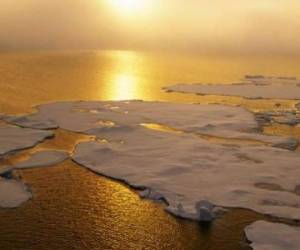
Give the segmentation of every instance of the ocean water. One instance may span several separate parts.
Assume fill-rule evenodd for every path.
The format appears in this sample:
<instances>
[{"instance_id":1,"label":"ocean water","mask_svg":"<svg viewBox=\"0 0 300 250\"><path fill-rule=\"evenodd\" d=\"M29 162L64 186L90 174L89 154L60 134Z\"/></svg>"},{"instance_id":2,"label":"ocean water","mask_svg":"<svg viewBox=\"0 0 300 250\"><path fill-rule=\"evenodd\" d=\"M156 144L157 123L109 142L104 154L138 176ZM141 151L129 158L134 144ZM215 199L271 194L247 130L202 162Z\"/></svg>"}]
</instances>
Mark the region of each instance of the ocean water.
<instances>
[{"instance_id":1,"label":"ocean water","mask_svg":"<svg viewBox=\"0 0 300 250\"><path fill-rule=\"evenodd\" d=\"M246 57L240 56L204 56L188 54L162 54L122 51L92 51L88 52L36 52L0 53L0 112L18 113L29 111L31 107L37 104L62 100L109 100L132 99L155 100L178 102L197 102L201 103L222 102L241 104L255 109L272 108L272 102L256 101L246 101L239 98L223 98L215 96L199 97L162 93L161 87L176 83L226 83L239 82L245 74L261 74L277 76L300 76L300 58L263 57L251 56Z\"/></svg>"},{"instance_id":2,"label":"ocean water","mask_svg":"<svg viewBox=\"0 0 300 250\"><path fill-rule=\"evenodd\" d=\"M134 190L125 185L92 173L68 160L51 168L26 170L17 173L31 188L34 198L17 209L0 209L0 249L44 250L61 249L175 249L248 249L243 233L243 228L250 223L264 217L253 212L244 210L232 210L209 226L173 217L163 210L165 204L140 199ZM0 113L18 114L33 111L35 105L49 102L71 100L114 100L135 99L191 103L219 103L233 105L240 105L253 111L263 110L290 109L295 103L294 101L274 100L247 100L239 97L205 96L165 93L160 89L164 86L176 83L212 82L225 84L240 81L245 74L260 74L280 76L300 76L300 58L261 57L253 56L212 56L160 54L124 51L88 51L74 52L70 51L52 52L12 52L0 53ZM58 130L54 139L47 141L36 147L61 149L72 151L75 144L87 138L80 135ZM265 128L265 133L274 134L291 135L300 138L300 129L283 126ZM9 162L18 161L37 148L6 159Z\"/></svg>"}]
</instances>

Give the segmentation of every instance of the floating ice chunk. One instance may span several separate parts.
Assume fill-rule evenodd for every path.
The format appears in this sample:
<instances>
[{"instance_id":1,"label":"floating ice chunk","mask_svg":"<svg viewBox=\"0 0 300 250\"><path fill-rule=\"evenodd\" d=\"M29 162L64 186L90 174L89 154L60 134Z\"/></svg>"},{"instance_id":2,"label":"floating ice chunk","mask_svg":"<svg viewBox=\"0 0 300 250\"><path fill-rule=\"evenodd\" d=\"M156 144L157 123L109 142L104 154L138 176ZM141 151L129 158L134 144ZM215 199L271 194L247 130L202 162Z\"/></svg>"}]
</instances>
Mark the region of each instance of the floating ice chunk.
<instances>
[{"instance_id":1,"label":"floating ice chunk","mask_svg":"<svg viewBox=\"0 0 300 250\"><path fill-rule=\"evenodd\" d=\"M181 131L228 138L232 138L258 140L268 143L278 145L291 145L290 138L263 135L255 132L259 130L259 126L253 114L246 110L240 107L234 107L223 105L205 105L177 104L157 102L127 101L121 101L119 102L75 102L55 103L39 106L38 113L30 115L21 119L11 117L10 120L21 126L30 126L31 122L34 129L35 124L46 124L50 121L63 129L75 132L83 132L101 137L106 131L117 130L122 127L126 129L131 126L136 126L142 124L152 123L161 124ZM97 110L97 112L89 112L92 110ZM107 124L113 124L113 126L107 126ZM116 109L112 107L119 107Z\"/></svg>"},{"instance_id":2,"label":"floating ice chunk","mask_svg":"<svg viewBox=\"0 0 300 250\"><path fill-rule=\"evenodd\" d=\"M11 173L13 169L20 169L40 167L45 167L57 164L63 161L68 158L68 153L61 151L42 151L34 154L32 156L29 160L16 164L13 166L4 166L0 168L0 207L7 208L12 208L20 206L24 202L31 198L32 196L26 186L22 183L16 180L11 179L12 175Z\"/></svg>"},{"instance_id":3,"label":"floating ice chunk","mask_svg":"<svg viewBox=\"0 0 300 250\"><path fill-rule=\"evenodd\" d=\"M179 84L165 87L164 90L168 92L175 92L196 94L211 95L235 96L239 96L248 98L253 99L258 99L262 98L267 99L300 99L300 81L295 78L291 77L280 77L276 78L272 77L256 76L246 76L242 83L230 84Z\"/></svg>"},{"instance_id":4,"label":"floating ice chunk","mask_svg":"<svg viewBox=\"0 0 300 250\"><path fill-rule=\"evenodd\" d=\"M283 224L277 223L272 223L264 221L257 221L251 225L246 228L245 231L247 237L250 242L252 242L251 247L255 250L300 250L300 227L294 227Z\"/></svg>"},{"instance_id":5,"label":"floating ice chunk","mask_svg":"<svg viewBox=\"0 0 300 250\"><path fill-rule=\"evenodd\" d=\"M5 125L0 125L0 157L7 153L14 151L23 149L31 147L47 138L53 136L53 132L49 131L44 131L29 129L25 129L13 126Z\"/></svg>"},{"instance_id":6,"label":"floating ice chunk","mask_svg":"<svg viewBox=\"0 0 300 250\"><path fill-rule=\"evenodd\" d=\"M153 131L140 127L130 127L126 131L123 127L105 131L108 138L116 138L124 140L123 144L112 143L88 142L82 143L77 146L73 156L73 160L91 170L100 174L124 181L134 187L147 187L153 193L163 197L169 205L167 211L179 216L198 220L209 217L211 209L203 205L200 211L208 210L205 215L204 211L199 217L199 202L204 200L219 207L227 207L251 209L260 213L291 219L300 219L300 197L295 191L299 184L300 168L300 157L296 152L265 146L251 146L244 144L237 147L230 147L212 143L208 141L189 134L176 134ZM271 191L256 183L266 183L278 185L281 189ZM152 198L150 194L144 193L146 197Z\"/></svg>"},{"instance_id":7,"label":"floating ice chunk","mask_svg":"<svg viewBox=\"0 0 300 250\"><path fill-rule=\"evenodd\" d=\"M96 135L98 141L82 143L77 146L73 158L78 163L93 171L125 182L136 188L148 188L149 192L140 194L153 199L164 199L168 204L167 210L172 213L181 217L199 220L206 219L212 215L211 210L206 206L196 207L197 202L204 200L217 207L237 207L251 209L261 213L287 218L300 219L300 197L295 190L299 187L300 159L297 153L262 145L252 146L245 141L230 146L200 138L197 134L203 134L228 138L258 140L283 147L287 145L291 146L291 140L285 138L262 135L257 132L260 128L253 114L240 107L233 107L222 105L199 105L133 101L121 102L76 102L56 103L40 106L38 113L27 116L25 120L27 125L33 120L34 124L52 122L62 129ZM153 131L140 125L150 123L165 125L182 133L172 133ZM269 190L256 183L267 183L281 186L282 190ZM15 123L22 125L23 119Z\"/></svg>"},{"instance_id":8,"label":"floating ice chunk","mask_svg":"<svg viewBox=\"0 0 300 250\"><path fill-rule=\"evenodd\" d=\"M284 149L293 150L297 149L297 148L299 145L299 143L297 139L290 138L283 142L280 142L276 143L274 141L273 146L276 147Z\"/></svg>"},{"instance_id":9,"label":"floating ice chunk","mask_svg":"<svg viewBox=\"0 0 300 250\"><path fill-rule=\"evenodd\" d=\"M286 112L280 111L276 112L272 112L256 113L255 115L257 120L263 125L269 124L272 123L287 124L285 125L295 126L298 124L300 124L300 114L299 114L295 111L288 111Z\"/></svg>"},{"instance_id":10,"label":"floating ice chunk","mask_svg":"<svg viewBox=\"0 0 300 250\"><path fill-rule=\"evenodd\" d=\"M264 79L266 78L262 75L247 75L246 74L245 79L253 79L251 80L256 79L254 80L260 79Z\"/></svg>"},{"instance_id":11,"label":"floating ice chunk","mask_svg":"<svg viewBox=\"0 0 300 250\"><path fill-rule=\"evenodd\" d=\"M163 195L148 188L147 189L140 191L139 192L140 197L145 198L151 199L154 200L164 200L164 199Z\"/></svg>"},{"instance_id":12,"label":"floating ice chunk","mask_svg":"<svg viewBox=\"0 0 300 250\"><path fill-rule=\"evenodd\" d=\"M291 84L298 85L300 84L300 80L296 77L290 76L280 76L278 77L270 76L256 75L258 76L252 75L246 75L243 80L243 82L252 83L259 85L261 84L264 85L284 85Z\"/></svg>"},{"instance_id":13,"label":"floating ice chunk","mask_svg":"<svg viewBox=\"0 0 300 250\"><path fill-rule=\"evenodd\" d=\"M207 201L200 201L196 203L196 209L199 215L199 220L201 221L205 221L209 222L213 220L215 217L213 210L215 206L211 203Z\"/></svg>"},{"instance_id":14,"label":"floating ice chunk","mask_svg":"<svg viewBox=\"0 0 300 250\"><path fill-rule=\"evenodd\" d=\"M30 159L23 162L18 163L13 166L14 168L21 169L29 168L46 167L55 165L65 160L69 157L68 153L63 151L58 151L51 150L47 151L41 151L36 153L32 155Z\"/></svg>"},{"instance_id":15,"label":"floating ice chunk","mask_svg":"<svg viewBox=\"0 0 300 250\"><path fill-rule=\"evenodd\" d=\"M57 129L58 127L58 125L54 123L54 122L50 120L40 121L35 119L33 115L33 118L31 119L30 117L24 116L20 116L16 117L12 116L9 116L5 118L6 121L10 123L20 125L23 127L31 128L36 129Z\"/></svg>"},{"instance_id":16,"label":"floating ice chunk","mask_svg":"<svg viewBox=\"0 0 300 250\"><path fill-rule=\"evenodd\" d=\"M44 105L39 106L37 113L26 116L18 117L10 117L9 121L21 126L33 128L36 128L36 124L42 124L44 129L50 129L54 127L60 127L60 128L76 132L84 132L89 129L95 128L99 128L108 127L99 122L104 120L109 121L109 119L105 119L104 115L107 113L119 114L115 112L108 108L102 107L102 105L98 105L98 107L93 107L93 102L91 102L91 109L95 109L99 108L99 112L88 112L91 110L84 107L84 103L80 102L62 102L60 103L55 103Z\"/></svg>"},{"instance_id":17,"label":"floating ice chunk","mask_svg":"<svg viewBox=\"0 0 300 250\"><path fill-rule=\"evenodd\" d=\"M28 200L32 197L31 193L27 190L27 187L23 184L15 180L8 180L0 177L0 207L3 208L14 208L19 206L23 203Z\"/></svg>"},{"instance_id":18,"label":"floating ice chunk","mask_svg":"<svg viewBox=\"0 0 300 250\"><path fill-rule=\"evenodd\" d=\"M280 117L275 117L274 120L276 123L285 124L292 126L294 126L300 123L300 117L297 117L296 115L289 113L284 116Z\"/></svg>"}]
</instances>

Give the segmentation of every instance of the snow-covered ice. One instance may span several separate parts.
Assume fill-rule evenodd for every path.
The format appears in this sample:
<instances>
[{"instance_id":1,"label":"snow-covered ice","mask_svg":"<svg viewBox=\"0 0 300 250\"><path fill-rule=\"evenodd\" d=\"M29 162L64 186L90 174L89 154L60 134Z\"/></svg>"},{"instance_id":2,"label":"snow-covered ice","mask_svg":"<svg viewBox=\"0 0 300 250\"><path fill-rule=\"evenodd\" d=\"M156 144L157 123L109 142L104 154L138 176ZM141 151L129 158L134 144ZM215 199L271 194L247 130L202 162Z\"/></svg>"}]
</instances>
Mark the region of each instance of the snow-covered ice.
<instances>
[{"instance_id":1,"label":"snow-covered ice","mask_svg":"<svg viewBox=\"0 0 300 250\"><path fill-rule=\"evenodd\" d=\"M50 120L45 121L41 122L39 120L35 120L34 117L30 117L30 119L27 118L29 117L23 116L17 117L17 118L13 116L7 116L6 115L5 120L10 123L14 123L26 128L30 128L41 129L41 130L46 129L57 129L58 127L55 123Z\"/></svg>"},{"instance_id":2,"label":"snow-covered ice","mask_svg":"<svg viewBox=\"0 0 300 250\"><path fill-rule=\"evenodd\" d=\"M263 221L257 221L251 225L246 228L245 231L247 237L250 242L252 242L251 247L255 250L300 250L300 228L278 223L274 223Z\"/></svg>"},{"instance_id":3,"label":"snow-covered ice","mask_svg":"<svg viewBox=\"0 0 300 250\"><path fill-rule=\"evenodd\" d=\"M18 180L10 180L0 177L0 207L3 208L14 208L19 206L26 201L32 197L31 193L29 192L27 187L22 183L17 181Z\"/></svg>"},{"instance_id":4,"label":"snow-covered ice","mask_svg":"<svg viewBox=\"0 0 300 250\"><path fill-rule=\"evenodd\" d=\"M276 77L254 76L246 76L241 83L227 84L179 84L165 87L164 90L170 92L174 92L211 95L238 96L254 99L264 98L265 99L300 99L300 80L293 77Z\"/></svg>"},{"instance_id":5,"label":"snow-covered ice","mask_svg":"<svg viewBox=\"0 0 300 250\"><path fill-rule=\"evenodd\" d=\"M242 108L223 105L202 105L133 101L107 102L84 102L66 102L41 105L36 113L21 117L9 117L10 121L18 125L33 128L42 128L46 129L56 127L75 132L79 132L93 135L97 137L96 141L82 143L77 146L73 156L74 161L98 173L121 180L134 187L142 188L141 196L156 199L165 199L169 205L166 209L173 214L187 218L202 220L210 220L214 218L214 209L220 207L235 207L251 209L261 213L291 219L300 219L300 198L296 191L299 186L300 167L300 158L297 153L282 149L271 147L270 144L285 148L293 144L294 140L280 137L268 136L259 133L260 127L253 114ZM232 145L226 145L199 137L198 134L243 140ZM143 124L158 124L171 128L169 132L156 131L140 125ZM42 156L29 160L30 165L39 166L46 158ZM264 143L253 145L246 140L257 140ZM172 133L177 130L181 133Z\"/></svg>"},{"instance_id":6,"label":"snow-covered ice","mask_svg":"<svg viewBox=\"0 0 300 250\"><path fill-rule=\"evenodd\" d=\"M54 134L47 129L61 128L69 131L95 135L95 140L78 144L72 156L74 161L92 171L124 182L138 190L141 197L157 200L164 200L167 204L166 210L177 216L202 221L212 221L222 208L243 208L279 218L300 220L300 167L300 158L298 153L283 148L294 149L297 143L296 139L264 135L260 132L262 123L272 122L296 125L299 117L297 112L281 113L272 112L255 115L243 108L223 105L201 105L135 101L79 102L69 102L53 103L39 106L37 113L20 116L5 116L4 120L24 128L5 125L0 126L0 156L12 151L30 147ZM68 153L61 151L48 150L36 152L28 160L0 169L0 207L16 207L32 197L26 186L17 180L1 178L14 169L19 169L52 166L68 158ZM254 249L270 249L274 250L289 249L299 245L299 228L269 222L256 222L244 230ZM276 85L281 86L282 81L294 84L295 79L284 78L274 79L257 76L246 76L245 83L259 88L269 86L269 81ZM165 127L164 131L156 130L150 125ZM227 143L222 143L223 139L234 139ZM210 140L215 137L222 141Z\"/></svg>"},{"instance_id":7,"label":"snow-covered ice","mask_svg":"<svg viewBox=\"0 0 300 250\"><path fill-rule=\"evenodd\" d=\"M15 164L13 167L17 169L35 168L40 167L46 167L55 165L65 160L69 157L68 153L63 151L47 150L43 151L41 151L37 152L31 156L28 160Z\"/></svg>"},{"instance_id":8,"label":"snow-covered ice","mask_svg":"<svg viewBox=\"0 0 300 250\"><path fill-rule=\"evenodd\" d=\"M2 166L0 169L0 207L7 208L12 208L20 206L24 202L31 198L32 196L25 184L17 180L11 179L11 173L14 168L24 168L46 166L52 165L64 160L68 157L68 153L57 151L46 151L42 152L39 152L33 155L32 158L27 161L20 163L15 166ZM34 146L38 143L54 135L52 131L45 131L33 129L28 129L7 125L0 125L0 158L5 156L8 153L23 149L29 148Z\"/></svg>"},{"instance_id":9,"label":"snow-covered ice","mask_svg":"<svg viewBox=\"0 0 300 250\"><path fill-rule=\"evenodd\" d=\"M177 134L154 131L138 127L127 127L127 129L117 128L105 131L106 137L112 140L122 140L124 143L90 142L85 142L78 145L72 158L78 163L97 173L123 181L134 187L147 188L154 192L144 192L143 196L163 198L169 203L167 210L176 215L187 218L197 219L202 218L196 206L199 201L206 201L221 207L235 207L251 209L258 212L284 218L300 219L300 196L294 192L299 184L300 168L300 158L297 153L282 149L265 146L253 146L245 145L227 146L216 144L189 134ZM274 190L270 187L277 186Z\"/></svg>"},{"instance_id":10,"label":"snow-covered ice","mask_svg":"<svg viewBox=\"0 0 300 250\"><path fill-rule=\"evenodd\" d=\"M270 112L256 113L255 115L257 120L263 124L266 125L272 123L287 124L285 125L295 126L299 124L300 124L300 114L296 111L268 111Z\"/></svg>"},{"instance_id":11,"label":"snow-covered ice","mask_svg":"<svg viewBox=\"0 0 300 250\"><path fill-rule=\"evenodd\" d=\"M260 128L253 114L246 110L240 107L234 107L223 105L205 105L177 104L157 102L127 101L121 101L119 102L65 102L42 105L38 107L38 112L27 116L18 117L10 117L9 121L21 126L33 128L45 128L51 123L49 128L56 127L75 132L80 132L95 135L102 134L114 128L133 126L150 123L161 124L184 132L195 133L220 137L255 140L261 141L272 144L279 147L288 148L295 147L296 143L295 139L273 136L267 136L256 132Z\"/></svg>"},{"instance_id":12,"label":"snow-covered ice","mask_svg":"<svg viewBox=\"0 0 300 250\"><path fill-rule=\"evenodd\" d=\"M49 131L45 131L30 129L19 128L19 127L7 125L0 125L0 157L10 152L27 148L31 147L42 141L47 138L53 136L53 132Z\"/></svg>"},{"instance_id":13,"label":"snow-covered ice","mask_svg":"<svg viewBox=\"0 0 300 250\"><path fill-rule=\"evenodd\" d=\"M68 158L68 153L62 151L48 150L45 151L41 151L34 154L27 160L16 164L12 166L2 166L0 169L0 207L5 208L14 208L19 206L26 201L32 197L32 195L25 184L18 180L11 179L11 174L14 169L21 169L41 167L46 167L58 164Z\"/></svg>"}]
</instances>

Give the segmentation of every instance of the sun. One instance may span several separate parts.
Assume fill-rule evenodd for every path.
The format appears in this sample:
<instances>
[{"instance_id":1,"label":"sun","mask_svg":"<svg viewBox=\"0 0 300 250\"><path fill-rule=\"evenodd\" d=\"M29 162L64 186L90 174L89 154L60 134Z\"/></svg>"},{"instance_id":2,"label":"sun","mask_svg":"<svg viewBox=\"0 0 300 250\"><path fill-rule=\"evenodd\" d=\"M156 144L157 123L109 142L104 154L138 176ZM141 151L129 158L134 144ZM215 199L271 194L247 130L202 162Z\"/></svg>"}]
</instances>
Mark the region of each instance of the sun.
<instances>
[{"instance_id":1,"label":"sun","mask_svg":"<svg viewBox=\"0 0 300 250\"><path fill-rule=\"evenodd\" d=\"M113 6L114 8L123 13L128 14L134 14L138 13L142 11L146 8L146 0L110 0L110 2Z\"/></svg>"}]
</instances>

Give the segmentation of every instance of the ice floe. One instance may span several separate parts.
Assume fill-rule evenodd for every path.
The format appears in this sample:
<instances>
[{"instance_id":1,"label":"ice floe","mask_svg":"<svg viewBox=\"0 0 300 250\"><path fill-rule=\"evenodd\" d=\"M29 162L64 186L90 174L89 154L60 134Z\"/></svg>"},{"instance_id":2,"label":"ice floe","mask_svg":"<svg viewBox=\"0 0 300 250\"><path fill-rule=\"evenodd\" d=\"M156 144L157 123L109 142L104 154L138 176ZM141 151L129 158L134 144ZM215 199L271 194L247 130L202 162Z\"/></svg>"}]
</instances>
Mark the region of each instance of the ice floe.
<instances>
[{"instance_id":1,"label":"ice floe","mask_svg":"<svg viewBox=\"0 0 300 250\"><path fill-rule=\"evenodd\" d=\"M259 122L260 123L265 124L263 125L274 123L284 124L292 126L296 126L296 125L300 124L300 114L296 111L272 111L268 112L258 113L255 114L256 118Z\"/></svg>"},{"instance_id":2,"label":"ice floe","mask_svg":"<svg viewBox=\"0 0 300 250\"><path fill-rule=\"evenodd\" d=\"M300 219L300 196L298 195L300 170L300 158L298 153L269 146L290 147L296 140L279 137L267 136L259 133L260 127L253 114L242 108L223 105L208 105L178 104L155 102L130 101L110 102L86 102L80 101L46 104L38 107L38 112L30 115L19 117L9 117L9 122L22 126L37 129L47 129L56 127L75 132L90 134L96 136L96 140L91 142L83 142L78 145L72 157L74 161L97 173L121 180L134 187L141 189L140 195L152 199L164 199L168 204L167 211L175 215L196 220L212 220L219 207L236 207L250 209L261 213L289 219ZM199 137L199 134L220 137L225 139L232 138L242 141L226 145ZM169 132L158 131L149 129L145 124L157 124L170 128ZM28 164L36 166L45 161L50 160L43 156L34 163ZM253 145L246 140L257 140L263 143Z\"/></svg>"},{"instance_id":3,"label":"ice floe","mask_svg":"<svg viewBox=\"0 0 300 250\"><path fill-rule=\"evenodd\" d=\"M295 192L299 184L300 168L300 159L299 154L287 150L265 146L251 146L247 145L231 146L218 145L189 134L175 134L149 130L137 127L130 127L118 129L106 130L105 135L112 140L122 140L124 143L94 142L85 142L78 145L73 156L74 161L97 173L123 181L134 187L149 189L141 195L155 199L164 198L169 205L166 209L175 215L198 220L214 217L213 208L209 206L199 206L199 201L221 207L234 207L250 209L264 214L293 219L300 219L300 196ZM276 189L269 188L272 186L281 187Z\"/></svg>"},{"instance_id":4,"label":"ice floe","mask_svg":"<svg viewBox=\"0 0 300 250\"><path fill-rule=\"evenodd\" d=\"M0 177L0 207L3 208L14 208L19 206L26 201L32 197L31 193L29 192L27 187L22 183L17 181L18 180L6 179Z\"/></svg>"},{"instance_id":5,"label":"ice floe","mask_svg":"<svg viewBox=\"0 0 300 250\"><path fill-rule=\"evenodd\" d=\"M22 169L42 167L46 167L50 166L55 165L65 160L69 157L68 153L62 151L48 150L35 152L29 159L15 164L11 166L2 166L0 169L0 207L7 208L12 208L20 206L24 202L31 198L32 196L25 184L18 180L13 179L12 171L16 169Z\"/></svg>"},{"instance_id":6,"label":"ice floe","mask_svg":"<svg viewBox=\"0 0 300 250\"><path fill-rule=\"evenodd\" d=\"M46 128L59 127L63 129L75 132L81 132L94 135L102 134L109 130L122 127L126 130L128 126L134 126L142 124L153 123L160 124L190 133L195 133L230 138L257 140L272 144L276 146L287 148L294 148L297 143L294 139L281 137L263 135L257 132L260 128L253 114L240 107L234 107L223 105L205 105L177 104L157 102L127 101L122 101L118 102L67 102L42 105L38 107L38 112L27 116L18 117L10 117L8 121L18 125L33 128Z\"/></svg>"},{"instance_id":7,"label":"ice floe","mask_svg":"<svg viewBox=\"0 0 300 250\"><path fill-rule=\"evenodd\" d=\"M245 231L247 237L250 242L252 242L251 247L255 250L300 250L300 228L278 223L272 223L264 221L257 221L251 225L246 228Z\"/></svg>"},{"instance_id":8,"label":"ice floe","mask_svg":"<svg viewBox=\"0 0 300 250\"><path fill-rule=\"evenodd\" d=\"M10 152L27 148L31 147L47 138L53 136L53 132L49 131L44 131L32 129L26 129L8 125L0 125L0 157Z\"/></svg>"},{"instance_id":9,"label":"ice floe","mask_svg":"<svg viewBox=\"0 0 300 250\"><path fill-rule=\"evenodd\" d=\"M29 128L42 129L40 130L47 129L57 129L58 127L55 123L50 120L45 121L41 122L37 120L34 119L34 117L29 117L32 119L27 119L29 118L25 116L15 117L6 116L5 119L8 122L18 124L23 126L21 127Z\"/></svg>"},{"instance_id":10,"label":"ice floe","mask_svg":"<svg viewBox=\"0 0 300 250\"><path fill-rule=\"evenodd\" d=\"M15 164L13 167L17 169L35 168L40 167L46 167L55 165L65 160L69 157L68 153L63 151L47 150L43 151L41 151L37 152L31 156L28 160Z\"/></svg>"},{"instance_id":11,"label":"ice floe","mask_svg":"<svg viewBox=\"0 0 300 250\"><path fill-rule=\"evenodd\" d=\"M255 99L263 98L266 99L300 99L300 82L297 78L291 77L276 77L254 76L246 76L241 83L227 84L179 84L165 87L164 90L170 92L176 92L209 95L237 96L246 97L246 98Z\"/></svg>"}]
</instances>

